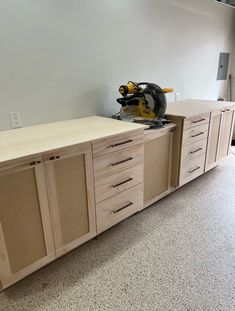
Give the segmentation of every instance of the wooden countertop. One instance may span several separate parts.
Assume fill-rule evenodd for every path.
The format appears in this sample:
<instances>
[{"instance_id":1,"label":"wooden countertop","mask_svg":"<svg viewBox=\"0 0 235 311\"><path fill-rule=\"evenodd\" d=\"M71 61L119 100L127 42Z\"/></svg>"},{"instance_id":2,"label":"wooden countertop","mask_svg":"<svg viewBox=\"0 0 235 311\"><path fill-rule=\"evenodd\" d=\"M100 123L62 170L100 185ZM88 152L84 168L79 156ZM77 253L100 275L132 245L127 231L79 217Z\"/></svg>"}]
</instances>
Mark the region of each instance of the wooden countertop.
<instances>
[{"instance_id":1,"label":"wooden countertop","mask_svg":"<svg viewBox=\"0 0 235 311\"><path fill-rule=\"evenodd\" d=\"M169 104L168 103L166 114L181 116L186 118L218 110L235 106L235 102L228 102L204 100L195 100L191 99L189 100L181 101Z\"/></svg>"},{"instance_id":2,"label":"wooden countertop","mask_svg":"<svg viewBox=\"0 0 235 311\"><path fill-rule=\"evenodd\" d=\"M145 129L147 126L133 123L95 116L59 122L58 122L9 130L0 131L0 163L26 157L31 155L35 155L62 148L86 142L94 141L99 139L132 131L138 129Z\"/></svg>"}]
</instances>

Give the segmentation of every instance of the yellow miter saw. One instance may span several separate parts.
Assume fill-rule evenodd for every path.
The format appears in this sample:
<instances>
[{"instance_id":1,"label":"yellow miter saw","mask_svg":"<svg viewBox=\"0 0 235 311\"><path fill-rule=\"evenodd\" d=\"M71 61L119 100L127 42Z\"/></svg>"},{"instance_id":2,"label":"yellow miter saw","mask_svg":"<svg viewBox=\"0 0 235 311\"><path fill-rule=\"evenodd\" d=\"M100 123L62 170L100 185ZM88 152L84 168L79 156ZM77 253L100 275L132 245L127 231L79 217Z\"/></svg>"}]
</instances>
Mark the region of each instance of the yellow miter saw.
<instances>
[{"instance_id":1,"label":"yellow miter saw","mask_svg":"<svg viewBox=\"0 0 235 311\"><path fill-rule=\"evenodd\" d=\"M122 107L120 113L120 119L131 119L135 122L139 122L147 124L151 127L159 127L170 122L164 119L165 114L167 105L166 94L175 91L171 88L162 88L157 85L153 83L143 82L138 83L130 81L125 85L121 85L119 89L120 93L123 97L117 99L117 101Z\"/></svg>"}]
</instances>

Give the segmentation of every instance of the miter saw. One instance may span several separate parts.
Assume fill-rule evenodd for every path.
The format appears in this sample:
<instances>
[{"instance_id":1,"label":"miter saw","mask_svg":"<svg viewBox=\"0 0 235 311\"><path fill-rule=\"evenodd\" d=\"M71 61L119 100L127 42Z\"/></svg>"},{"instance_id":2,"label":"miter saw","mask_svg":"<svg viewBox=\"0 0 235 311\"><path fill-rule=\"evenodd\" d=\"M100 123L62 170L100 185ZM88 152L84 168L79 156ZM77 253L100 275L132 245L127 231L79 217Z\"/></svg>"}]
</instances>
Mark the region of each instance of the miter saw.
<instances>
[{"instance_id":1,"label":"miter saw","mask_svg":"<svg viewBox=\"0 0 235 311\"><path fill-rule=\"evenodd\" d=\"M160 127L170 122L164 119L165 114L167 105L167 102L165 94L175 90L171 88L165 88L163 89L157 85L153 83L143 82L138 83L130 81L125 85L121 85L119 89L120 93L123 97L117 99L117 101L122 107L119 114L119 118L123 120L129 119L129 120L149 125L151 129L155 127Z\"/></svg>"}]
</instances>

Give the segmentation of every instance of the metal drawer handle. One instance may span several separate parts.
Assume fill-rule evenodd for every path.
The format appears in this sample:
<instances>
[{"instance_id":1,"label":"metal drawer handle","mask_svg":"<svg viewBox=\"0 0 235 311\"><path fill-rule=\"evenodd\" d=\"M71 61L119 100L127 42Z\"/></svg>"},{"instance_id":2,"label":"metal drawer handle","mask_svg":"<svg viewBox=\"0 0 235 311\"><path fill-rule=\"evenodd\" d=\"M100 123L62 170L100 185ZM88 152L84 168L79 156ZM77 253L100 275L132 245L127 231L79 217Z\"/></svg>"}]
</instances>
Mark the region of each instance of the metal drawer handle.
<instances>
[{"instance_id":1,"label":"metal drawer handle","mask_svg":"<svg viewBox=\"0 0 235 311\"><path fill-rule=\"evenodd\" d=\"M133 178L130 178L122 182L115 185L112 185L113 188L116 188L120 186L133 180Z\"/></svg>"},{"instance_id":2,"label":"metal drawer handle","mask_svg":"<svg viewBox=\"0 0 235 311\"><path fill-rule=\"evenodd\" d=\"M192 134L192 138L194 138L200 136L204 134L204 132L200 132L200 133L193 135Z\"/></svg>"},{"instance_id":3,"label":"metal drawer handle","mask_svg":"<svg viewBox=\"0 0 235 311\"><path fill-rule=\"evenodd\" d=\"M195 124L196 123L197 123L207 120L204 118L202 118L202 119L191 122Z\"/></svg>"},{"instance_id":4,"label":"metal drawer handle","mask_svg":"<svg viewBox=\"0 0 235 311\"><path fill-rule=\"evenodd\" d=\"M130 157L126 159L121 161L110 164L113 166L116 166L129 161L134 160L132 159L134 158Z\"/></svg>"},{"instance_id":5,"label":"metal drawer handle","mask_svg":"<svg viewBox=\"0 0 235 311\"><path fill-rule=\"evenodd\" d=\"M131 202L126 205L118 209L113 210L114 215L115 214L123 210L132 205L134 204Z\"/></svg>"},{"instance_id":6,"label":"metal drawer handle","mask_svg":"<svg viewBox=\"0 0 235 311\"><path fill-rule=\"evenodd\" d=\"M40 161L34 161L30 163L30 166L34 166L40 164L42 162Z\"/></svg>"},{"instance_id":7,"label":"metal drawer handle","mask_svg":"<svg viewBox=\"0 0 235 311\"><path fill-rule=\"evenodd\" d=\"M202 167L199 166L193 170L187 172L191 174L192 173L200 169Z\"/></svg>"},{"instance_id":8,"label":"metal drawer handle","mask_svg":"<svg viewBox=\"0 0 235 311\"><path fill-rule=\"evenodd\" d=\"M52 161L53 160L60 159L60 156L53 156L48 159Z\"/></svg>"},{"instance_id":9,"label":"metal drawer handle","mask_svg":"<svg viewBox=\"0 0 235 311\"><path fill-rule=\"evenodd\" d=\"M113 147L112 148L116 147L129 143L133 142L133 140L131 139L128 140L120 143L113 144L109 147Z\"/></svg>"},{"instance_id":10,"label":"metal drawer handle","mask_svg":"<svg viewBox=\"0 0 235 311\"><path fill-rule=\"evenodd\" d=\"M199 149L189 152L192 154L196 153L204 149L202 148L197 148Z\"/></svg>"}]
</instances>

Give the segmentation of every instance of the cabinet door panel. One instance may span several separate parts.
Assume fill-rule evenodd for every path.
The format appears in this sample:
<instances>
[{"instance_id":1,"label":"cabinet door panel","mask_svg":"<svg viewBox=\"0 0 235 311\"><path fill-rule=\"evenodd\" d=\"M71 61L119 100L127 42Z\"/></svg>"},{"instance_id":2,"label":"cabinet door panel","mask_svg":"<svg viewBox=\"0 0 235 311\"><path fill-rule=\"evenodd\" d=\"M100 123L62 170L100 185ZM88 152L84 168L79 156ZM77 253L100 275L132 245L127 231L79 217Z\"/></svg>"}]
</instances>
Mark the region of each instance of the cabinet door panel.
<instances>
[{"instance_id":1,"label":"cabinet door panel","mask_svg":"<svg viewBox=\"0 0 235 311\"><path fill-rule=\"evenodd\" d=\"M84 155L79 155L64 159L54 162L55 186L56 186L58 206L60 215L60 220L63 243L66 244L85 234L89 232L89 224L87 204L86 178L85 173L85 162Z\"/></svg>"},{"instance_id":2,"label":"cabinet door panel","mask_svg":"<svg viewBox=\"0 0 235 311\"><path fill-rule=\"evenodd\" d=\"M89 143L85 148L78 148L70 153L70 151L58 153L53 157L49 156L46 162L46 171L49 193L50 209L51 207L53 230L57 256L61 255L83 243L95 235L96 231L95 224L94 191L93 186L91 148Z\"/></svg>"},{"instance_id":3,"label":"cabinet door panel","mask_svg":"<svg viewBox=\"0 0 235 311\"><path fill-rule=\"evenodd\" d=\"M219 149L219 140L221 128L222 120L222 111L216 111L218 112L213 112L211 113L211 117L209 131L208 142L206 160L206 167L205 169L206 171L214 167L217 163L217 158Z\"/></svg>"},{"instance_id":4,"label":"cabinet door panel","mask_svg":"<svg viewBox=\"0 0 235 311\"><path fill-rule=\"evenodd\" d=\"M0 170L0 250L0 271L6 284L11 283L28 274L28 268L31 272L33 266L36 262L40 267L40 259L44 262L46 257L54 256L54 250L52 234L50 223L50 219L45 182L43 165L41 164L34 167L29 166L17 167L9 171Z\"/></svg>"},{"instance_id":5,"label":"cabinet door panel","mask_svg":"<svg viewBox=\"0 0 235 311\"><path fill-rule=\"evenodd\" d=\"M231 141L231 133L233 129L234 111L234 110L227 109L223 114L223 120L221 130L220 143L219 147L218 160L220 160L227 156L228 154Z\"/></svg>"},{"instance_id":6,"label":"cabinet door panel","mask_svg":"<svg viewBox=\"0 0 235 311\"><path fill-rule=\"evenodd\" d=\"M172 147L173 141L172 137L173 133L169 132L170 133L166 133L160 137L150 140L146 140L144 146L144 197L145 207L151 204L158 199L158 197L169 191L170 191L171 179L172 152Z\"/></svg>"}]
</instances>

